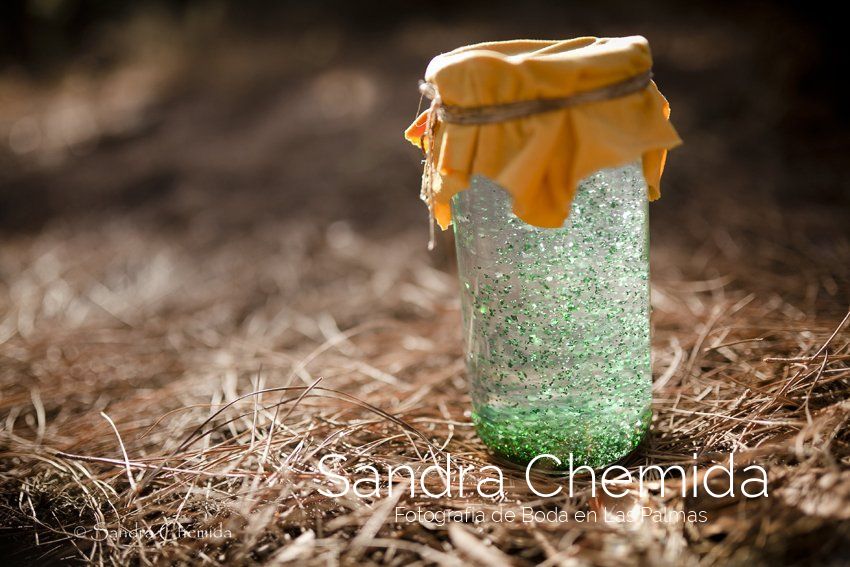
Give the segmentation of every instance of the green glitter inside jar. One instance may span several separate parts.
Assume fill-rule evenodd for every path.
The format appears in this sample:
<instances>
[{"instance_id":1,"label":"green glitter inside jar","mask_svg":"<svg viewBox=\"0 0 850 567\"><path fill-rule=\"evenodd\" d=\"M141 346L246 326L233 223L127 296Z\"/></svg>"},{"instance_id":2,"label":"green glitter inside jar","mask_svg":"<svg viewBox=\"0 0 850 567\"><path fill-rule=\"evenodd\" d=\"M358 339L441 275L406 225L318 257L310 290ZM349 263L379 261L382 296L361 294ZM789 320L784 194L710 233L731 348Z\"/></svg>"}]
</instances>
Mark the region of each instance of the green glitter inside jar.
<instances>
[{"instance_id":1,"label":"green glitter inside jar","mask_svg":"<svg viewBox=\"0 0 850 567\"><path fill-rule=\"evenodd\" d=\"M580 184L565 226L555 229L532 227L511 213L511 199L502 189L483 177L475 177L470 188L453 197L452 204L461 288L464 331L474 419L479 436L498 456L524 464L539 454L553 454L566 464L571 453L575 465L603 466L624 457L638 445L648 430L651 412L648 257L648 224L646 188L639 164L597 172Z\"/></svg>"}]
</instances>

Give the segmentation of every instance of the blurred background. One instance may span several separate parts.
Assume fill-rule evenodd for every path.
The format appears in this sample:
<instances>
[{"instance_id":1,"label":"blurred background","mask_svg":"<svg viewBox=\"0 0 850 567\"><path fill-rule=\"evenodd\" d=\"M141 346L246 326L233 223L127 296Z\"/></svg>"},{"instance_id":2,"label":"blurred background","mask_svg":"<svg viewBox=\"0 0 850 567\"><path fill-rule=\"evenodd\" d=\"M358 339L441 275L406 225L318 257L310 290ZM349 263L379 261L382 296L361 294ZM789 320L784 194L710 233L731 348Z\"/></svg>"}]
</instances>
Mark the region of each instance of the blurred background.
<instances>
[{"instance_id":1,"label":"blurred background","mask_svg":"<svg viewBox=\"0 0 850 567\"><path fill-rule=\"evenodd\" d=\"M653 210L660 220L678 218L682 206L703 209L706 220L722 200L757 204L769 199L795 215L800 206L829 210L847 206L850 191L842 166L848 147L848 112L837 74L843 63L837 19L807 3L746 2L720 8L713 2L541 2L431 2L427 3L204 1L13 0L0 5L0 226L9 234L33 234L51 222L93 224L132 213L164 229L186 230L203 221L224 227L308 218L319 226L343 220L362 230L390 233L412 224L422 228L425 214L416 197L419 155L399 138L419 103L416 84L431 57L457 46L483 40L645 34L654 50L656 80L673 107L673 120L687 144L670 156L665 198Z\"/></svg>"}]
</instances>

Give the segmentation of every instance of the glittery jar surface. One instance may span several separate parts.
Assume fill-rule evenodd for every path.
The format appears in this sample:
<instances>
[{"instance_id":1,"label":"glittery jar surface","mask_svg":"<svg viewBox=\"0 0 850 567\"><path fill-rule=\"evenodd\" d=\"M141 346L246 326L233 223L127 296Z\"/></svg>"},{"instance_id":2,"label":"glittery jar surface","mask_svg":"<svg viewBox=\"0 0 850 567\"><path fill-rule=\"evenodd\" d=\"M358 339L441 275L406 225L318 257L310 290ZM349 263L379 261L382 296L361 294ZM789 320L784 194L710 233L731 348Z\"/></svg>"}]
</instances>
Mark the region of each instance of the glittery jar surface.
<instances>
[{"instance_id":1,"label":"glittery jar surface","mask_svg":"<svg viewBox=\"0 0 850 567\"><path fill-rule=\"evenodd\" d=\"M475 424L480 437L497 455L522 464L543 453L557 455L566 467L571 453L575 465L603 466L625 456L638 445L647 431L651 414L648 255L648 224L646 187L638 164L598 172L581 183L564 227L546 230L528 225L512 214L510 196L486 178L475 177L469 190L456 194L452 202L461 288L464 331Z\"/></svg>"}]
</instances>

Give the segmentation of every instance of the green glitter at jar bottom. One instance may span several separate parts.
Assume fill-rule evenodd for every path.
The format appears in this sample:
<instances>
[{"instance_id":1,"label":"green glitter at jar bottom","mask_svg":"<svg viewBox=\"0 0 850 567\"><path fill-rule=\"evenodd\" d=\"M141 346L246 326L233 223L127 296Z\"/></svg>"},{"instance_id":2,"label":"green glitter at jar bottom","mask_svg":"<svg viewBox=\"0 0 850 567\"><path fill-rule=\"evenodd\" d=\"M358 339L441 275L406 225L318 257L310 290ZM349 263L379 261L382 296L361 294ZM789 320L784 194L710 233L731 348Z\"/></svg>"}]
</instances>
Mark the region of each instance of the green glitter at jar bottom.
<instances>
[{"instance_id":1,"label":"green glitter at jar bottom","mask_svg":"<svg viewBox=\"0 0 850 567\"><path fill-rule=\"evenodd\" d=\"M631 408L625 409L613 404L579 407L572 405L554 404L546 407L498 407L487 405L478 408L471 414L479 437L497 455L511 462L526 464L538 455L547 454L556 455L563 463L556 468L551 460L537 461L541 466L563 469L568 468L571 453L574 467L585 465L596 468L612 463L631 453L643 440L648 431L652 413L650 406L637 416Z\"/></svg>"}]
</instances>

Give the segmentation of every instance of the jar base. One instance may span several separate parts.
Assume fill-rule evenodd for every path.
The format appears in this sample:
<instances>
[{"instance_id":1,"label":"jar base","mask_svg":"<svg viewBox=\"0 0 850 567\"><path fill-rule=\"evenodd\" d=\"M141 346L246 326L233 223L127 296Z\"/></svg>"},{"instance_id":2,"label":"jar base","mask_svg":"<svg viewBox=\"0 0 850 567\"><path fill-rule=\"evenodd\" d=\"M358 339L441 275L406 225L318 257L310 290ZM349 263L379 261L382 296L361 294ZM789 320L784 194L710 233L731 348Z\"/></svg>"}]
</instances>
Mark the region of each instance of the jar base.
<instances>
[{"instance_id":1,"label":"jar base","mask_svg":"<svg viewBox=\"0 0 850 567\"><path fill-rule=\"evenodd\" d=\"M497 456L513 463L524 465L539 455L547 454L556 456L563 464L551 468L568 469L571 455L573 467L586 466L597 468L616 462L634 451L646 437L651 419L651 407L641 411L623 409L612 403L579 412L575 407L562 404L554 404L546 407L527 408L487 405L477 407L472 416L479 437Z\"/></svg>"}]
</instances>

